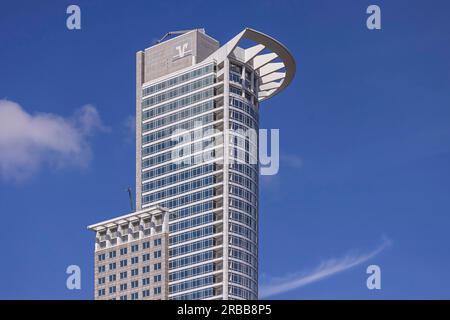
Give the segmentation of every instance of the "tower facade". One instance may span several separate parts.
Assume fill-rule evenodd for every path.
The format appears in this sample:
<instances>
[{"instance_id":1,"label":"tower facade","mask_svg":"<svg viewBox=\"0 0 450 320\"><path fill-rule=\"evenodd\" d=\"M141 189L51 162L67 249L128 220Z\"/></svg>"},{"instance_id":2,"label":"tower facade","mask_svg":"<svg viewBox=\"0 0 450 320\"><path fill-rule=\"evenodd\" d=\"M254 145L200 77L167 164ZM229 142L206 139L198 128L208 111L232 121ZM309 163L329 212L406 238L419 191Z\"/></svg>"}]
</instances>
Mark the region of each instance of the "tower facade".
<instances>
[{"instance_id":1,"label":"tower facade","mask_svg":"<svg viewBox=\"0 0 450 320\"><path fill-rule=\"evenodd\" d=\"M276 94L289 84L295 73L295 61L285 47L267 35L247 28L222 46L201 29L188 31L136 53L136 204L137 212L155 206L168 210L168 279L167 298L180 300L203 299L258 299L258 181L259 169L257 153L260 103Z\"/></svg>"}]
</instances>

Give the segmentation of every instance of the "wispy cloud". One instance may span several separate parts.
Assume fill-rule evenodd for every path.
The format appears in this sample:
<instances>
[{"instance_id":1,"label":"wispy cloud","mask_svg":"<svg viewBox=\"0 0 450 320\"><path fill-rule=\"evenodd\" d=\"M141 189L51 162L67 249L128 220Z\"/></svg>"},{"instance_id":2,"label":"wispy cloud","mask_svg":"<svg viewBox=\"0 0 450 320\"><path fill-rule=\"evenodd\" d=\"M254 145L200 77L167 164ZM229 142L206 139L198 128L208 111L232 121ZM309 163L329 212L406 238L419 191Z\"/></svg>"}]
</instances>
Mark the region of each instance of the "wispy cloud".
<instances>
[{"instance_id":1,"label":"wispy cloud","mask_svg":"<svg viewBox=\"0 0 450 320\"><path fill-rule=\"evenodd\" d=\"M302 168L303 164L303 158L297 155L293 154L282 153L284 154L281 154L281 165L285 165L294 169L298 169Z\"/></svg>"},{"instance_id":2,"label":"wispy cloud","mask_svg":"<svg viewBox=\"0 0 450 320\"><path fill-rule=\"evenodd\" d=\"M73 165L80 166L86 166L91 156L91 150L88 139L94 132L103 131L109 131L108 127L104 126L96 108L91 105L86 105L76 111L72 117L66 118L53 114L45 113L31 114L26 111L17 103L7 100L0 100L0 179L17 181L21 181L31 176L44 165L60 168Z\"/></svg>"},{"instance_id":3,"label":"wispy cloud","mask_svg":"<svg viewBox=\"0 0 450 320\"><path fill-rule=\"evenodd\" d=\"M126 117L124 123L123 123L125 131L125 141L131 143L131 142L135 142L136 128L136 119L134 115L130 115Z\"/></svg>"},{"instance_id":4,"label":"wispy cloud","mask_svg":"<svg viewBox=\"0 0 450 320\"><path fill-rule=\"evenodd\" d=\"M384 238L381 244L373 250L367 253L358 255L348 254L343 257L336 259L331 259L324 261L316 268L312 271L308 273L303 272L291 274L278 278L273 279L266 284L261 286L259 292L259 297L264 298L293 290L318 281L357 266L369 260L377 255L386 248L391 245L391 241L387 238Z\"/></svg>"}]
</instances>

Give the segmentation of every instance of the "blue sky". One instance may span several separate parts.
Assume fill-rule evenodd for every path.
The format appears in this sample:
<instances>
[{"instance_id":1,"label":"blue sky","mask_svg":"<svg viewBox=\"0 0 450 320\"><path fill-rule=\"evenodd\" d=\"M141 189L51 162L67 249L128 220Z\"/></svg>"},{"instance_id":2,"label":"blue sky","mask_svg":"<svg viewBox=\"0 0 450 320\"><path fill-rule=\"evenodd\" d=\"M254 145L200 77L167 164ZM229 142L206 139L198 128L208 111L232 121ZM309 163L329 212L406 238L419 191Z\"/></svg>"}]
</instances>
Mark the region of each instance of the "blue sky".
<instances>
[{"instance_id":1,"label":"blue sky","mask_svg":"<svg viewBox=\"0 0 450 320\"><path fill-rule=\"evenodd\" d=\"M450 298L450 196L450 27L448 23L449 1L439 1L243 1L221 1L158 2L154 1L97 1L76 1L82 9L82 31L68 31L65 24L68 1L3 1L0 8L0 98L20 122L8 121L4 112L0 140L0 202L2 255L0 267L0 298L51 299L91 299L93 295L93 234L85 229L87 225L128 211L127 185L134 185L135 170L133 133L129 125L135 106L135 52L149 46L168 31L204 27L210 35L224 43L247 26L269 34L287 46L297 60L297 76L288 89L262 105L261 128L280 128L281 164L279 175L261 178L260 225L260 284L270 289L288 283L297 284L270 297L278 299L409 299ZM26 125L46 127L46 145L8 143L8 132ZM370 31L365 27L366 7L371 4L379 4L382 14L382 30ZM80 265L82 272L82 290L67 291L65 268L72 264ZM382 290L368 290L366 286L366 267L371 264L380 265L382 273ZM66 137L58 135L64 128L74 134ZM30 130L23 137L29 137L36 131Z\"/></svg>"}]
</instances>

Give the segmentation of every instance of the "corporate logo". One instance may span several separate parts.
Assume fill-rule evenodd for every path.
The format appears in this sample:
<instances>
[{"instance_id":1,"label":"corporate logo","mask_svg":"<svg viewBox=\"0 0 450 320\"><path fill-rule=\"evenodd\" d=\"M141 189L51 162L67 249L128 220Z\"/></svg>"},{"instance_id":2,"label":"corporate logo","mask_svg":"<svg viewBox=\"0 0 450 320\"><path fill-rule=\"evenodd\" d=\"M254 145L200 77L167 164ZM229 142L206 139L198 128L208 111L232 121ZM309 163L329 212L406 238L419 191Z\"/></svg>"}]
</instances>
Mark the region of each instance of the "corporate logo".
<instances>
[{"instance_id":1,"label":"corporate logo","mask_svg":"<svg viewBox=\"0 0 450 320\"><path fill-rule=\"evenodd\" d=\"M174 49L175 51L175 55L173 56L173 60L176 60L192 54L191 43L189 42L185 42L181 44L177 46L176 45Z\"/></svg>"}]
</instances>

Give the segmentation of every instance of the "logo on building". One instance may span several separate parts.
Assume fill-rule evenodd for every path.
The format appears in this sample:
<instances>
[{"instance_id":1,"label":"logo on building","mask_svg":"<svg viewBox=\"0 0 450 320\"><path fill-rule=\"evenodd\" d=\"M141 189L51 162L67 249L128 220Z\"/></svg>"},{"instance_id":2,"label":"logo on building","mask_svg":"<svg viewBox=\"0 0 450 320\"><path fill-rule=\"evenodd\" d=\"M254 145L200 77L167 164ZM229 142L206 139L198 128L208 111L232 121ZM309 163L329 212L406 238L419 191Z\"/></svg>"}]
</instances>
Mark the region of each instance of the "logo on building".
<instances>
[{"instance_id":1,"label":"logo on building","mask_svg":"<svg viewBox=\"0 0 450 320\"><path fill-rule=\"evenodd\" d=\"M190 42L186 42L184 43L179 45L175 47L175 55L173 56L173 60L176 60L192 54L191 46Z\"/></svg>"}]
</instances>

